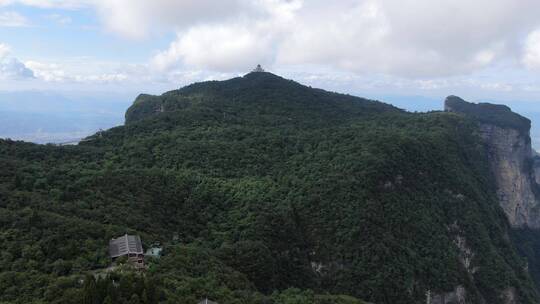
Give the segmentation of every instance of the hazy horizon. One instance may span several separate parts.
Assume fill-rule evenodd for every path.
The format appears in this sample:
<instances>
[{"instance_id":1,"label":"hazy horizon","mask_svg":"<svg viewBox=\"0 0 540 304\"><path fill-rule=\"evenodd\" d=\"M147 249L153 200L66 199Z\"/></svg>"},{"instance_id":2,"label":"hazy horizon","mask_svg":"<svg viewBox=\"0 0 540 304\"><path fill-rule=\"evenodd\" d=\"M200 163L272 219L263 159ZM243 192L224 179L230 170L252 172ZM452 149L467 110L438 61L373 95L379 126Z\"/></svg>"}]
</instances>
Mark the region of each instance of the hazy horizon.
<instances>
[{"instance_id":1,"label":"hazy horizon","mask_svg":"<svg viewBox=\"0 0 540 304\"><path fill-rule=\"evenodd\" d=\"M226 0L220 1L146 0L0 0L0 92L45 92L72 101L85 110L68 111L56 112L54 116L36 116L34 108L26 109L25 98L0 99L1 125L7 126L0 136L14 135L13 129L27 140L78 136L121 123L125 109L138 93L159 94L197 81L226 79L245 74L257 64L274 73L310 86L386 101L411 111L441 109L444 96L457 95L469 101L489 101L506 104L533 121L532 140L538 148L540 135L535 126L540 108L540 20L536 17L540 2L535 0L467 1L463 0L421 1L366 0L321 1L285 0ZM29 123L52 120L41 129ZM45 96L41 101L56 109L53 100ZM72 125L70 119L81 122L82 127ZM20 110L6 103L19 102ZM108 114L99 111L103 108L114 109Z\"/></svg>"},{"instance_id":2,"label":"hazy horizon","mask_svg":"<svg viewBox=\"0 0 540 304\"><path fill-rule=\"evenodd\" d=\"M137 95L142 93L161 94L157 92L87 92L32 90L26 91L0 91L0 138L7 138L32 142L40 144L51 143L62 143L76 141L100 131L124 124L124 114ZM452 94L436 96L402 95L366 94L355 92L340 91L339 88L322 88L338 92L381 101L411 112L423 112L443 110L445 97ZM487 102L507 105L515 112L532 120L531 137L533 146L537 150L540 146L540 108L531 107L531 102L511 100L479 99L469 99L465 96L460 96L471 102Z\"/></svg>"}]
</instances>

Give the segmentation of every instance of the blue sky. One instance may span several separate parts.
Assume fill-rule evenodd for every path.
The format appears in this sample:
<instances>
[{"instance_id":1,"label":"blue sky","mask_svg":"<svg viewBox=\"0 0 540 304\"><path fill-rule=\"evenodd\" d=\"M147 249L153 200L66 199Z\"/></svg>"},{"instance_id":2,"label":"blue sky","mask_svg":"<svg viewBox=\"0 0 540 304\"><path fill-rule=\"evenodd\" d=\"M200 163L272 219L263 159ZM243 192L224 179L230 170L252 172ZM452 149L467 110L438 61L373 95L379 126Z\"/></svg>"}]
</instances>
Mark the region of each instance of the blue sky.
<instances>
[{"instance_id":1,"label":"blue sky","mask_svg":"<svg viewBox=\"0 0 540 304\"><path fill-rule=\"evenodd\" d=\"M0 0L0 91L42 91L90 97L113 92L118 96L134 96L139 93L159 93L197 81L212 79L224 79L244 74L259 62L269 71L312 86L379 99L387 98L411 110L426 109L426 100L430 100L430 108L439 109L445 96L455 94L472 101L490 101L513 104L532 113L540 112L540 21L537 16L540 6L539 0L345 0L335 1L313 0L50 0ZM417 102L410 96L420 96Z\"/></svg>"},{"instance_id":2,"label":"blue sky","mask_svg":"<svg viewBox=\"0 0 540 304\"><path fill-rule=\"evenodd\" d=\"M97 61L112 61L122 63L144 63L153 52L162 48L166 48L171 40L174 39L174 31L156 36L150 37L144 41L128 39L123 39L117 35L102 28L99 20L94 10L88 9L80 9L42 8L18 4L3 8L0 12L14 12L26 18L26 23L19 26L6 26L0 27L0 35L2 42L9 45L18 58L25 60L56 61L64 61L70 58L90 58Z\"/></svg>"}]
</instances>

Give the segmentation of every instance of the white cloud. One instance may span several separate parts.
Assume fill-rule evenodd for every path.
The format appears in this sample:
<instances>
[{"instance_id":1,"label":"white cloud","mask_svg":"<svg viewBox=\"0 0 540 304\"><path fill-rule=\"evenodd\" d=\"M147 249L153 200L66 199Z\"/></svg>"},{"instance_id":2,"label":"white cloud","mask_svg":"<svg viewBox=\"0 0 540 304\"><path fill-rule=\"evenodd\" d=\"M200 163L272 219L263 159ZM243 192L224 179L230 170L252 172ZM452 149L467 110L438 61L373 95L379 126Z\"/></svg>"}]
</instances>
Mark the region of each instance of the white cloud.
<instances>
[{"instance_id":1,"label":"white cloud","mask_svg":"<svg viewBox=\"0 0 540 304\"><path fill-rule=\"evenodd\" d=\"M256 4L259 0L254 1L248 0L222 0L218 1L210 0L199 0L195 1L177 0L155 0L151 1L143 0L96 0L94 4L105 25L108 29L130 38L140 38L144 37L155 28L178 28L210 22L229 20L233 17L240 17L246 14L256 13L258 6Z\"/></svg>"},{"instance_id":2,"label":"white cloud","mask_svg":"<svg viewBox=\"0 0 540 304\"><path fill-rule=\"evenodd\" d=\"M129 10L118 1L108 5L99 4L109 15L103 17L108 28L129 37L140 37L165 24L177 30L177 39L165 50L157 54L151 62L157 67L192 66L222 71L240 71L256 62L283 65L300 65L317 64L362 73L382 73L407 77L439 77L468 74L504 60L518 61L521 53L520 44L521 33L529 31L539 25L535 12L540 9L540 0L496 0L444 0L440 1L420 0L346 0L329 2L324 0L294 1L279 0L223 1L228 8L223 16L217 16L212 12L221 11L207 9L208 1L203 1L195 6L190 6L195 1L159 1L150 3L140 0L135 0ZM179 6L186 6L183 11Z\"/></svg>"},{"instance_id":3,"label":"white cloud","mask_svg":"<svg viewBox=\"0 0 540 304\"><path fill-rule=\"evenodd\" d=\"M255 63L263 63L269 61L265 57L267 54L267 50L272 48L270 36L263 39L255 33L242 26L229 27L211 26L202 26L193 28L183 35L179 35L178 40L172 43L168 50L160 53L153 58L152 63L158 70L163 71L173 67L180 62L191 67L215 70L226 70L245 69L252 66Z\"/></svg>"},{"instance_id":4,"label":"white cloud","mask_svg":"<svg viewBox=\"0 0 540 304\"><path fill-rule=\"evenodd\" d=\"M44 8L94 8L105 28L127 38L142 39L152 34L175 31L178 35L168 48L157 53L150 61L153 67L160 71L183 67L230 72L241 71L257 62L281 65L319 65L359 73L380 73L412 78L437 77L468 74L504 61L523 62L529 66L534 65L535 50L534 41L527 42L526 58L522 59L522 35L532 31L540 26L536 13L540 8L539 0L438 0L343 0L337 1L313 0L140 0L0 0L0 6L16 3Z\"/></svg>"},{"instance_id":5,"label":"white cloud","mask_svg":"<svg viewBox=\"0 0 540 304\"><path fill-rule=\"evenodd\" d=\"M0 12L0 27L25 27L30 25L30 24L26 17L16 12L12 11L2 11L4 12Z\"/></svg>"},{"instance_id":6,"label":"white cloud","mask_svg":"<svg viewBox=\"0 0 540 304\"><path fill-rule=\"evenodd\" d=\"M34 71L35 76L39 79L49 82L60 82L64 81L68 79L68 77L66 73L60 66L56 64L44 63L33 61L28 61L24 64Z\"/></svg>"},{"instance_id":7,"label":"white cloud","mask_svg":"<svg viewBox=\"0 0 540 304\"><path fill-rule=\"evenodd\" d=\"M525 66L531 69L536 69L540 68L540 29L532 31L527 37L525 44L523 62Z\"/></svg>"},{"instance_id":8,"label":"white cloud","mask_svg":"<svg viewBox=\"0 0 540 304\"><path fill-rule=\"evenodd\" d=\"M540 2L527 0L521 1L502 0L498 1L479 0L475 1L454 0L450 1L385 0L375 1L343 1L329 9L322 1L307 2L297 15L297 25L283 42L279 58L281 63L307 63L318 64L322 63L353 71L370 73L377 72L410 77L436 77L469 73L482 68L506 56L516 56L519 33L537 22L532 10L540 8Z\"/></svg>"},{"instance_id":9,"label":"white cloud","mask_svg":"<svg viewBox=\"0 0 540 304\"><path fill-rule=\"evenodd\" d=\"M21 62L14 58L7 58L0 61L0 78L5 79L23 79L34 78L33 71L29 69Z\"/></svg>"},{"instance_id":10,"label":"white cloud","mask_svg":"<svg viewBox=\"0 0 540 304\"><path fill-rule=\"evenodd\" d=\"M127 80L128 80L129 76L124 73L102 73L104 74L92 75L76 75L73 79L78 82L85 82L102 83L121 82Z\"/></svg>"},{"instance_id":11,"label":"white cloud","mask_svg":"<svg viewBox=\"0 0 540 304\"><path fill-rule=\"evenodd\" d=\"M0 43L0 59L2 59L8 56L11 51L9 46L5 44Z\"/></svg>"},{"instance_id":12,"label":"white cloud","mask_svg":"<svg viewBox=\"0 0 540 304\"><path fill-rule=\"evenodd\" d=\"M505 91L509 92L514 90L513 86L509 84L503 83L486 83L480 85L480 88L495 91Z\"/></svg>"},{"instance_id":13,"label":"white cloud","mask_svg":"<svg viewBox=\"0 0 540 304\"><path fill-rule=\"evenodd\" d=\"M260 0L262 1L251 1L250 14L244 14L242 18L237 18L233 20L225 20L221 22L190 26L187 30L179 30L175 41L170 45L168 49L157 54L151 61L151 66L161 71L180 66L218 71L241 71L251 67L258 63L267 64L273 64L284 35L294 22L294 11L301 7L300 1Z\"/></svg>"},{"instance_id":14,"label":"white cloud","mask_svg":"<svg viewBox=\"0 0 540 304\"><path fill-rule=\"evenodd\" d=\"M14 58L10 56L11 51L9 47L5 44L0 43L0 79L5 80L16 80L23 79L34 78L33 71L26 67L25 64Z\"/></svg>"},{"instance_id":15,"label":"white cloud","mask_svg":"<svg viewBox=\"0 0 540 304\"><path fill-rule=\"evenodd\" d=\"M80 9L94 9L104 29L127 39L143 39L173 32L177 35L166 48L155 51L148 63L130 66L117 64L95 64L90 58L86 65L76 62L46 63L46 60L26 62L26 66L33 70L36 77L47 82L105 83L152 82L177 84L186 80L200 80L209 77L225 77L247 71L258 62L266 66L269 70L293 68L304 69L315 78L322 77L310 72L321 71L335 75L342 73L346 79L356 79L350 75L363 76L361 85L358 78L353 86L365 88L416 88L427 91L446 90L458 86L508 92L520 87L517 83L500 78L478 81L466 81L467 77L481 77L484 70L498 75L500 66L512 66L513 71L519 70L523 64L530 68L540 68L540 35L534 31L540 27L536 13L540 8L540 0L438 0L343 0L337 1L315 0L152 0L0 0L0 7L17 3L41 8ZM49 19L69 24L69 12L51 15L45 14ZM336 82L349 83L340 76L337 80L326 79L327 83ZM454 77L464 77L458 81Z\"/></svg>"},{"instance_id":16,"label":"white cloud","mask_svg":"<svg viewBox=\"0 0 540 304\"><path fill-rule=\"evenodd\" d=\"M84 63L76 61L65 64L38 62L36 61L28 61L24 64L34 71L35 77L46 82L51 82L64 83L68 82L83 83L114 83L121 82L131 79L127 71L111 71L106 68L107 63L89 63L85 61ZM93 67L88 66L93 64Z\"/></svg>"}]
</instances>

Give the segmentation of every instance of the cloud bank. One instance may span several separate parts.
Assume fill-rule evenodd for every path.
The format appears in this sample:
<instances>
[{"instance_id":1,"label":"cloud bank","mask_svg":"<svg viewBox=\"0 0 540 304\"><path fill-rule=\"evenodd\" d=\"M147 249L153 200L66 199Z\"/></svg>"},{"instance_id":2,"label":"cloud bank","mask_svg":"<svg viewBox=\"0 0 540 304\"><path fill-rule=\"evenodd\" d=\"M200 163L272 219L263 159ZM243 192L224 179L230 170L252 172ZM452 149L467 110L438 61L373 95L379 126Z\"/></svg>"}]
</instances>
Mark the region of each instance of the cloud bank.
<instances>
[{"instance_id":1,"label":"cloud bank","mask_svg":"<svg viewBox=\"0 0 540 304\"><path fill-rule=\"evenodd\" d=\"M10 48L6 45L0 43L0 79L7 80L12 80L23 79L34 78L34 74L25 64L21 62L17 59L10 56Z\"/></svg>"},{"instance_id":2,"label":"cloud bank","mask_svg":"<svg viewBox=\"0 0 540 304\"><path fill-rule=\"evenodd\" d=\"M404 77L442 77L470 73L501 62L534 66L537 43L535 33L540 27L536 13L540 8L540 2L535 0L473 0L378 0L308 1L284 0L166 1L120 0L116 1L98 1L94 3L106 27L110 30L128 38L139 38L164 28L175 28L177 37L166 50L160 52L150 61L157 69L164 70L180 66L229 72L242 70L256 63L283 65L316 64L361 73L382 73Z\"/></svg>"},{"instance_id":3,"label":"cloud bank","mask_svg":"<svg viewBox=\"0 0 540 304\"><path fill-rule=\"evenodd\" d=\"M540 9L540 0L437 0L344 0L336 1L314 0L113 0L0 0L0 13L6 10L13 11L20 4L47 10L48 19L58 18L56 9L71 10L92 10L97 17L97 22L106 36L125 39L131 43L151 43L154 38L174 34L168 46L150 53L146 61L131 65L66 62L48 62L42 59L19 62L11 56L9 68L5 58L2 66L11 71L16 70L17 62L33 72L38 79L49 82L76 82L117 83L129 81L171 83L204 79L208 77L224 77L246 72L259 62L271 70L277 69L293 71L307 80L348 83L352 81L368 83L373 87L388 85L399 88L415 86L422 90L432 90L463 86L507 93L519 87L530 92L540 90L540 78L534 77L540 68L540 19L535 15ZM332 80L321 80L322 73L332 75Z\"/></svg>"}]
</instances>

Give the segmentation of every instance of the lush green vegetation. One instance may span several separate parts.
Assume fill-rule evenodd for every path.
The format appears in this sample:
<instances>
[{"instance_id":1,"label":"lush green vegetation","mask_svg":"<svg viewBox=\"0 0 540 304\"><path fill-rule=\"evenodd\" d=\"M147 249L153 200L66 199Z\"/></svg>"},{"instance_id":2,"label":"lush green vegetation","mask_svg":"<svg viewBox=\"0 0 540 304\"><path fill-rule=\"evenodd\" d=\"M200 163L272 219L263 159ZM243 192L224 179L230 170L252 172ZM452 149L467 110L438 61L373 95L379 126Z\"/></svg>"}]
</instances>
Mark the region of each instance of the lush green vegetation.
<instances>
[{"instance_id":1,"label":"lush green vegetation","mask_svg":"<svg viewBox=\"0 0 540 304\"><path fill-rule=\"evenodd\" d=\"M55 147L0 140L0 255L0 303L68 303L116 301L130 303L193 303L205 295L221 303L330 304L361 303L359 298L376 303L424 303L427 289L434 293L451 291L458 285L465 286L470 303L503 303L500 296L503 289L514 286L521 303L538 303L538 295L508 236L509 228L496 199L483 147L475 134L475 122L451 113L409 114L382 103L305 87L267 73L257 73L226 81L195 84L160 96L143 96L127 111L127 125L107 131L78 146ZM96 280L87 275L108 267L107 240L126 232L140 234L146 246L158 240L165 246L163 258L152 261L145 275L127 272L114 273ZM460 252L454 243L459 236L475 254L469 272L460 261Z\"/></svg>"},{"instance_id":2,"label":"lush green vegetation","mask_svg":"<svg viewBox=\"0 0 540 304\"><path fill-rule=\"evenodd\" d=\"M450 107L453 111L466 114L483 123L491 124L506 128L512 128L518 130L523 134L528 135L531 125L531 121L528 119L516 113L512 112L510 108L504 105L499 105L487 103L480 103L476 104L467 102L456 96L449 96L445 102L447 107Z\"/></svg>"}]
</instances>

